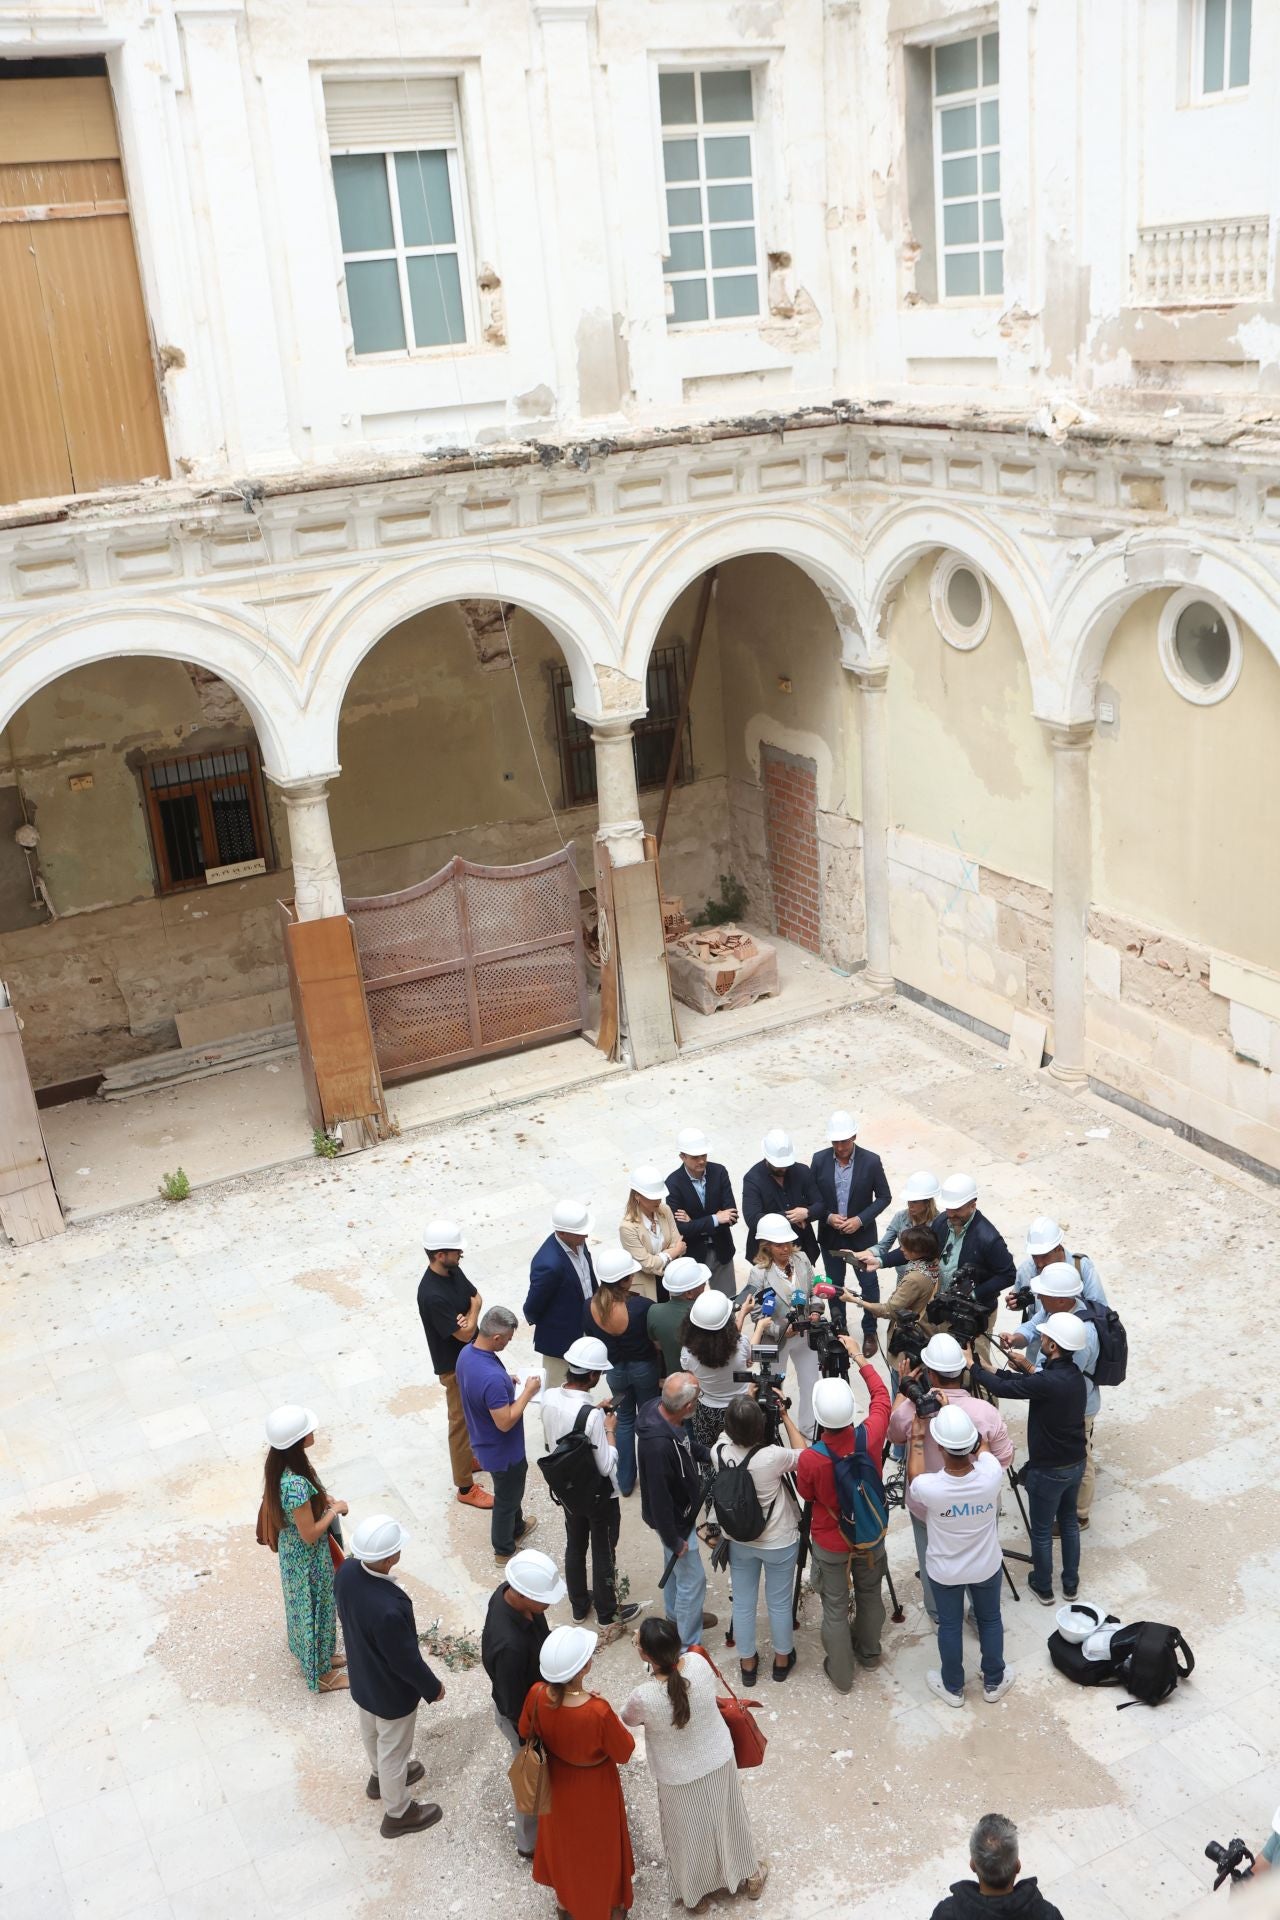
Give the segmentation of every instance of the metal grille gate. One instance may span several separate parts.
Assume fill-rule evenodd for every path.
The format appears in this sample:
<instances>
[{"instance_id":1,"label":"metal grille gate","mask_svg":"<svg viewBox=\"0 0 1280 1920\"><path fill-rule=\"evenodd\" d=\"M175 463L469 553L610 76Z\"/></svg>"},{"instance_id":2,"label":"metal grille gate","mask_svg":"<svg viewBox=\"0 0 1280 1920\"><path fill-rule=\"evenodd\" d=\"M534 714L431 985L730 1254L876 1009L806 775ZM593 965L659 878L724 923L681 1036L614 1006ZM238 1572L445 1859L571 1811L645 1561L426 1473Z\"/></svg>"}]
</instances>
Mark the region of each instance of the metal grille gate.
<instances>
[{"instance_id":1,"label":"metal grille gate","mask_svg":"<svg viewBox=\"0 0 1280 1920\"><path fill-rule=\"evenodd\" d=\"M581 1031L587 1011L579 890L571 848L541 860L508 868L477 865L457 857L427 881L401 892L344 901L355 931L377 1057L384 1081L389 1082Z\"/></svg>"}]
</instances>

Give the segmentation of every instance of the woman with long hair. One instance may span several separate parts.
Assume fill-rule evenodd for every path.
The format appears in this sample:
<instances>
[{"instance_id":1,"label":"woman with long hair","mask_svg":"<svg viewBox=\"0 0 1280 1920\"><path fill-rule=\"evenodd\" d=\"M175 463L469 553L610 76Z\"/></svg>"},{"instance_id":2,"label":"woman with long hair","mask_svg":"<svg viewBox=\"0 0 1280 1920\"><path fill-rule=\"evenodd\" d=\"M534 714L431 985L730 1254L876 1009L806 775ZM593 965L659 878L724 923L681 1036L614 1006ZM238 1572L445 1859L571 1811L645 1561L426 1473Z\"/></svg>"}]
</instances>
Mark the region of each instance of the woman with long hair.
<instances>
[{"instance_id":1,"label":"woman with long hair","mask_svg":"<svg viewBox=\"0 0 1280 1920\"><path fill-rule=\"evenodd\" d=\"M636 1261L639 1269L634 1291L651 1302L666 1296L660 1282L668 1264L686 1253L686 1245L667 1200L665 1182L657 1167L645 1166L635 1170L619 1231L619 1242Z\"/></svg>"},{"instance_id":2,"label":"woman with long hair","mask_svg":"<svg viewBox=\"0 0 1280 1920\"><path fill-rule=\"evenodd\" d=\"M665 1618L645 1618L635 1637L640 1656L652 1677L633 1691L620 1714L626 1725L645 1727L646 1755L657 1789L661 1835L672 1897L694 1914L708 1911L711 1893L744 1891L752 1901L760 1898L769 1868L758 1858L737 1773L732 1740L717 1706L717 1678L707 1658L696 1648L682 1654L679 1630Z\"/></svg>"},{"instance_id":3,"label":"woman with long hair","mask_svg":"<svg viewBox=\"0 0 1280 1920\"><path fill-rule=\"evenodd\" d=\"M802 1509L794 1488L794 1474L805 1440L778 1396L778 1424L785 1433L787 1443L769 1441L769 1423L760 1401L751 1392L739 1392L725 1411L723 1435L711 1452L715 1468L745 1462L766 1523L755 1539L740 1543L728 1534L733 1610L733 1637L737 1647L743 1686L755 1687L759 1672L756 1619L760 1578L763 1571L773 1653L772 1679L784 1684L796 1663L793 1617L793 1590Z\"/></svg>"},{"instance_id":4,"label":"woman with long hair","mask_svg":"<svg viewBox=\"0 0 1280 1920\"><path fill-rule=\"evenodd\" d=\"M632 1906L634 1862L619 1771L634 1751L634 1740L606 1700L585 1686L599 1636L581 1625L553 1628L538 1653L542 1680L530 1688L518 1726L522 1741L536 1735L548 1758L551 1782L551 1808L539 1817L532 1873L535 1882L553 1889L563 1920L620 1920Z\"/></svg>"},{"instance_id":5,"label":"woman with long hair","mask_svg":"<svg viewBox=\"0 0 1280 1920\"><path fill-rule=\"evenodd\" d=\"M890 1391L896 1399L899 1383L899 1370L893 1363L902 1351L897 1316L906 1313L921 1315L938 1290L941 1278L939 1235L930 1227L910 1224L903 1227L898 1236L898 1245L905 1262L893 1294L888 1300L872 1301L859 1298L855 1292L849 1292L846 1297L873 1317L891 1320L887 1344L890 1361ZM890 1449L893 1459L900 1462L906 1459L905 1447L895 1445Z\"/></svg>"},{"instance_id":6,"label":"woman with long hair","mask_svg":"<svg viewBox=\"0 0 1280 1920\"><path fill-rule=\"evenodd\" d=\"M940 1183L933 1173L922 1170L912 1174L906 1182L903 1196L905 1204L896 1210L886 1223L874 1249L879 1264L883 1265L896 1244L901 1245L900 1236L909 1227L933 1228L939 1216L938 1202ZM872 1264L856 1255L859 1264L864 1266Z\"/></svg>"},{"instance_id":7,"label":"woman with long hair","mask_svg":"<svg viewBox=\"0 0 1280 1920\"><path fill-rule=\"evenodd\" d=\"M617 1419L616 1433L618 1492L626 1498L634 1491L637 1474L635 1431L638 1414L659 1392L658 1354L646 1330L650 1301L633 1293L633 1283L640 1269L637 1261L621 1247L601 1249L593 1258L598 1285L586 1315L586 1333L600 1336L609 1355L610 1365L607 1378Z\"/></svg>"},{"instance_id":8,"label":"woman with long hair","mask_svg":"<svg viewBox=\"0 0 1280 1920\"><path fill-rule=\"evenodd\" d=\"M750 1367L753 1342L743 1329L755 1303L750 1294L737 1309L726 1295L707 1289L692 1303L684 1334L680 1365L697 1379L701 1392L693 1417L694 1438L709 1448L719 1437L723 1429L725 1410L741 1389L733 1375ZM754 1330L755 1340L772 1336L772 1323L763 1319Z\"/></svg>"},{"instance_id":9,"label":"woman with long hair","mask_svg":"<svg viewBox=\"0 0 1280 1920\"><path fill-rule=\"evenodd\" d=\"M266 1420L267 1453L265 1462L261 1525L265 1541L278 1554L289 1648L300 1664L309 1691L330 1692L348 1687L344 1658L336 1654L336 1620L333 1583L334 1560L330 1542L340 1538L337 1519L348 1512L347 1502L330 1498L307 1452L314 1443L315 1418L311 1410L291 1405L276 1409Z\"/></svg>"}]
</instances>

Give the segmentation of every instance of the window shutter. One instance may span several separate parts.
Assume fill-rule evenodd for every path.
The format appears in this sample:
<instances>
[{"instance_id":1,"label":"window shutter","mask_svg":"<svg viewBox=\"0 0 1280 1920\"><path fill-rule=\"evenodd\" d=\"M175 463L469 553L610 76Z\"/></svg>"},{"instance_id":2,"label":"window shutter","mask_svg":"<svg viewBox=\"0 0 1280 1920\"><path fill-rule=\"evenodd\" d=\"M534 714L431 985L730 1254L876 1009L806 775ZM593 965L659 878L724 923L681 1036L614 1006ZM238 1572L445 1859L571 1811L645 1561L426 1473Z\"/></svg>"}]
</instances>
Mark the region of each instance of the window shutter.
<instances>
[{"instance_id":1,"label":"window shutter","mask_svg":"<svg viewBox=\"0 0 1280 1920\"><path fill-rule=\"evenodd\" d=\"M327 80L324 85L326 117L331 150L363 149L426 148L458 144L457 84L453 79L405 79Z\"/></svg>"}]
</instances>

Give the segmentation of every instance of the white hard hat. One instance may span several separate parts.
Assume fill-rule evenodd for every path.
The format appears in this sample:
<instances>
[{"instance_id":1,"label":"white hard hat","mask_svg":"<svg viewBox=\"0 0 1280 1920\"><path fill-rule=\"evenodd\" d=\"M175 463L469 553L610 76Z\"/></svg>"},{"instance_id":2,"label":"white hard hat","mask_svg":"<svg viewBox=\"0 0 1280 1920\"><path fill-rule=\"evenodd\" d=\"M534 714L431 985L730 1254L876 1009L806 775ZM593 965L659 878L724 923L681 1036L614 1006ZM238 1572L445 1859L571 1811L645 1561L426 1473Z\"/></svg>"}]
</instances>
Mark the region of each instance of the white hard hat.
<instances>
[{"instance_id":1,"label":"white hard hat","mask_svg":"<svg viewBox=\"0 0 1280 1920\"><path fill-rule=\"evenodd\" d=\"M351 1556L363 1562L377 1562L391 1557L402 1549L411 1537L398 1520L388 1515L374 1515L360 1522L354 1530L349 1549Z\"/></svg>"},{"instance_id":2,"label":"white hard hat","mask_svg":"<svg viewBox=\"0 0 1280 1920\"><path fill-rule=\"evenodd\" d=\"M694 1128L686 1128L678 1134L677 1147L680 1154L695 1157L709 1153L709 1142L706 1135L701 1130Z\"/></svg>"},{"instance_id":3,"label":"white hard hat","mask_svg":"<svg viewBox=\"0 0 1280 1920\"><path fill-rule=\"evenodd\" d=\"M539 1659L540 1672L544 1680L553 1684L565 1684L581 1672L594 1655L600 1637L595 1632L578 1625L565 1625L553 1629L542 1644Z\"/></svg>"},{"instance_id":4,"label":"white hard hat","mask_svg":"<svg viewBox=\"0 0 1280 1920\"><path fill-rule=\"evenodd\" d=\"M827 1124L827 1136L829 1140L844 1140L857 1135L859 1125L858 1118L844 1110L838 1110L829 1117Z\"/></svg>"},{"instance_id":5,"label":"white hard hat","mask_svg":"<svg viewBox=\"0 0 1280 1920\"><path fill-rule=\"evenodd\" d=\"M1087 1334L1084 1322L1073 1313L1058 1312L1049 1315L1038 1330L1042 1338L1047 1337L1066 1352L1075 1353L1083 1350L1087 1342Z\"/></svg>"},{"instance_id":6,"label":"white hard hat","mask_svg":"<svg viewBox=\"0 0 1280 1920\"><path fill-rule=\"evenodd\" d=\"M977 1195L977 1185L973 1175L966 1173L958 1173L950 1176L943 1182L940 1192L941 1205L946 1209L959 1208L976 1199Z\"/></svg>"},{"instance_id":7,"label":"white hard hat","mask_svg":"<svg viewBox=\"0 0 1280 1920\"><path fill-rule=\"evenodd\" d=\"M585 1202L569 1199L560 1199L553 1207L551 1217L552 1230L580 1234L588 1234L592 1228L589 1208Z\"/></svg>"},{"instance_id":8,"label":"white hard hat","mask_svg":"<svg viewBox=\"0 0 1280 1920\"><path fill-rule=\"evenodd\" d=\"M625 1278L640 1271L640 1263L625 1249L620 1246L608 1246L595 1253L592 1261L597 1280L603 1284L616 1284Z\"/></svg>"},{"instance_id":9,"label":"white hard hat","mask_svg":"<svg viewBox=\"0 0 1280 1920\"><path fill-rule=\"evenodd\" d=\"M586 1373L604 1373L609 1369L610 1361L603 1341L591 1336L581 1336L570 1345L563 1356L566 1366L575 1372Z\"/></svg>"},{"instance_id":10,"label":"white hard hat","mask_svg":"<svg viewBox=\"0 0 1280 1920\"><path fill-rule=\"evenodd\" d=\"M1055 1298L1080 1298L1083 1292L1083 1280L1073 1262L1056 1262L1041 1270L1033 1283L1033 1289L1037 1296Z\"/></svg>"},{"instance_id":11,"label":"white hard hat","mask_svg":"<svg viewBox=\"0 0 1280 1920\"><path fill-rule=\"evenodd\" d=\"M939 1182L936 1175L924 1170L913 1173L907 1180L904 1191L904 1199L909 1202L914 1201L937 1200L939 1193Z\"/></svg>"},{"instance_id":12,"label":"white hard hat","mask_svg":"<svg viewBox=\"0 0 1280 1920\"><path fill-rule=\"evenodd\" d=\"M952 1335L944 1332L936 1332L921 1350L921 1358L927 1368L944 1375L958 1374L965 1370L965 1356L959 1343Z\"/></svg>"},{"instance_id":13,"label":"white hard hat","mask_svg":"<svg viewBox=\"0 0 1280 1920\"><path fill-rule=\"evenodd\" d=\"M315 1429L315 1416L311 1410L297 1405L286 1405L276 1409L268 1415L265 1424L266 1439L273 1449L280 1451L287 1450Z\"/></svg>"},{"instance_id":14,"label":"white hard hat","mask_svg":"<svg viewBox=\"0 0 1280 1920\"><path fill-rule=\"evenodd\" d=\"M668 1196L665 1181L656 1166L646 1165L635 1169L630 1178L631 1190L652 1201L663 1201Z\"/></svg>"},{"instance_id":15,"label":"white hard hat","mask_svg":"<svg viewBox=\"0 0 1280 1920\"><path fill-rule=\"evenodd\" d=\"M711 1276L711 1268L689 1256L681 1256L668 1264L662 1275L662 1281L669 1295L681 1295L689 1293L706 1284Z\"/></svg>"},{"instance_id":16,"label":"white hard hat","mask_svg":"<svg viewBox=\"0 0 1280 1920\"><path fill-rule=\"evenodd\" d=\"M725 1295L717 1291L710 1291L700 1295L692 1304L689 1315L691 1324L704 1330L713 1331L721 1329L728 1323L733 1311L733 1302Z\"/></svg>"},{"instance_id":17,"label":"white hard hat","mask_svg":"<svg viewBox=\"0 0 1280 1920\"><path fill-rule=\"evenodd\" d=\"M758 1240L773 1244L796 1242L798 1237L793 1226L782 1213L769 1213L761 1216L756 1225L756 1236Z\"/></svg>"},{"instance_id":18,"label":"white hard hat","mask_svg":"<svg viewBox=\"0 0 1280 1920\"><path fill-rule=\"evenodd\" d=\"M1063 1244L1062 1230L1057 1222L1048 1216L1039 1216L1032 1220L1029 1227L1025 1251L1027 1256L1041 1256L1051 1252Z\"/></svg>"},{"instance_id":19,"label":"white hard hat","mask_svg":"<svg viewBox=\"0 0 1280 1920\"><path fill-rule=\"evenodd\" d=\"M432 1219L424 1230L423 1247L427 1253L448 1249L464 1250L465 1242L461 1228L456 1222L446 1219Z\"/></svg>"},{"instance_id":20,"label":"white hard hat","mask_svg":"<svg viewBox=\"0 0 1280 1920\"><path fill-rule=\"evenodd\" d=\"M762 1143L762 1153L764 1158L770 1165L781 1168L785 1168L795 1164L796 1157L791 1136L782 1129L772 1129L766 1134Z\"/></svg>"},{"instance_id":21,"label":"white hard hat","mask_svg":"<svg viewBox=\"0 0 1280 1920\"><path fill-rule=\"evenodd\" d=\"M855 1420L856 1404L852 1388L845 1380L834 1377L820 1379L813 1390L812 1405L815 1422L825 1429L842 1429L852 1426Z\"/></svg>"},{"instance_id":22,"label":"white hard hat","mask_svg":"<svg viewBox=\"0 0 1280 1920\"><path fill-rule=\"evenodd\" d=\"M567 1588L550 1556L535 1549L523 1549L512 1556L506 1563L505 1572L506 1583L522 1596L547 1605L554 1605L566 1598Z\"/></svg>"},{"instance_id":23,"label":"white hard hat","mask_svg":"<svg viewBox=\"0 0 1280 1920\"><path fill-rule=\"evenodd\" d=\"M960 1406L945 1405L930 1421L929 1430L936 1443L946 1452L959 1455L970 1454L979 1441L979 1432L969 1415Z\"/></svg>"}]
</instances>

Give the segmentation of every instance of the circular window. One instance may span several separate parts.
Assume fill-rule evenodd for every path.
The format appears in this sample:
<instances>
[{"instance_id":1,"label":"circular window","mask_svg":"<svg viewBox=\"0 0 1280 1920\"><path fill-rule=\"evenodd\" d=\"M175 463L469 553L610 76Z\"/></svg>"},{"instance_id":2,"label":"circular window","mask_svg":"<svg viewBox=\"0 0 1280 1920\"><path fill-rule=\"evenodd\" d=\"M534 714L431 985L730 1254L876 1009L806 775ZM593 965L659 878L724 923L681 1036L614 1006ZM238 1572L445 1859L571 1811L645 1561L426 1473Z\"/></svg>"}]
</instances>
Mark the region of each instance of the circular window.
<instances>
[{"instance_id":1,"label":"circular window","mask_svg":"<svg viewBox=\"0 0 1280 1920\"><path fill-rule=\"evenodd\" d=\"M931 600L935 621L944 639L959 650L972 650L984 639L989 628L991 612L990 592L984 575L959 555L943 553L935 568L931 585Z\"/></svg>"},{"instance_id":2,"label":"circular window","mask_svg":"<svg viewBox=\"0 0 1280 1920\"><path fill-rule=\"evenodd\" d=\"M1185 589L1171 596L1160 614L1159 647L1165 674L1178 692L1197 704L1213 704L1225 698L1235 686L1241 667L1241 649L1237 625L1230 611L1202 597L1193 589Z\"/></svg>"}]
</instances>

